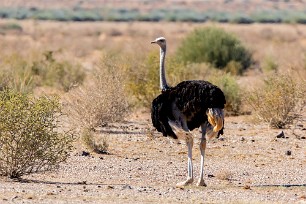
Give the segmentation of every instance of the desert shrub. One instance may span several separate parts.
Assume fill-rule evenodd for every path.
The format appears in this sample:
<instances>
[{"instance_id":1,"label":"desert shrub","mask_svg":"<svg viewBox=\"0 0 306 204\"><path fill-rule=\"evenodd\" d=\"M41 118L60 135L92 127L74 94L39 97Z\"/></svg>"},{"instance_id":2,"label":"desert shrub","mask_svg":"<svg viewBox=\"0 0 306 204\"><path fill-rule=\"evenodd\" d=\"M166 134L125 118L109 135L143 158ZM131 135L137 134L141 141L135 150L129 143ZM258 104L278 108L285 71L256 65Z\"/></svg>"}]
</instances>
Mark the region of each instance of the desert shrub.
<instances>
[{"instance_id":1,"label":"desert shrub","mask_svg":"<svg viewBox=\"0 0 306 204\"><path fill-rule=\"evenodd\" d=\"M208 76L208 81L218 86L223 92L225 96L226 100L225 111L226 109L227 114L236 115L240 113L242 101L241 90L235 78L235 77L228 73L222 73L218 71L217 71Z\"/></svg>"},{"instance_id":2,"label":"desert shrub","mask_svg":"<svg viewBox=\"0 0 306 204\"><path fill-rule=\"evenodd\" d=\"M108 56L102 59L100 65L96 69L91 76L88 76L88 81L82 86L80 86L70 91L66 100L67 104L67 113L72 124L83 129L94 130L98 126L102 126L108 123L123 120L128 110L128 105L124 88L123 77L122 73L118 71L122 68L115 64Z\"/></svg>"},{"instance_id":3,"label":"desert shrub","mask_svg":"<svg viewBox=\"0 0 306 204\"><path fill-rule=\"evenodd\" d=\"M301 85L289 74L280 74L278 75L269 76L265 81L264 86L254 90L247 94L246 100L250 105L253 109L259 119L270 124L271 127L278 128L283 128L287 125L292 123L296 112L301 109L297 108L302 104L305 104L306 100L305 96L306 92L305 85Z\"/></svg>"},{"instance_id":4,"label":"desert shrub","mask_svg":"<svg viewBox=\"0 0 306 204\"><path fill-rule=\"evenodd\" d=\"M236 13L230 20L231 23L246 24L250 24L255 22L253 21L255 20L251 19L251 17L245 14Z\"/></svg>"},{"instance_id":5,"label":"desert shrub","mask_svg":"<svg viewBox=\"0 0 306 204\"><path fill-rule=\"evenodd\" d=\"M22 32L23 30L22 26L16 23L8 22L9 23L4 23L0 24L0 34L3 34L9 31Z\"/></svg>"},{"instance_id":6,"label":"desert shrub","mask_svg":"<svg viewBox=\"0 0 306 204\"><path fill-rule=\"evenodd\" d=\"M73 134L66 132L67 133L60 132L59 119L61 115L61 108L57 98L51 98L43 97L36 99L25 94L6 89L0 92L0 175L15 178L21 177L22 175L38 171L49 170L58 166L60 162L65 161L68 156L71 145Z\"/></svg>"},{"instance_id":7,"label":"desert shrub","mask_svg":"<svg viewBox=\"0 0 306 204\"><path fill-rule=\"evenodd\" d=\"M275 63L275 60L270 56L269 56L265 58L263 64L262 68L264 72L269 72L274 71L272 72L277 72L278 68L278 65L276 61Z\"/></svg>"},{"instance_id":8,"label":"desert shrub","mask_svg":"<svg viewBox=\"0 0 306 204\"><path fill-rule=\"evenodd\" d=\"M284 19L284 13L283 15L282 11L272 10L260 10L262 11L258 11L251 14L251 18L256 22L263 23L281 23Z\"/></svg>"},{"instance_id":9,"label":"desert shrub","mask_svg":"<svg viewBox=\"0 0 306 204\"><path fill-rule=\"evenodd\" d=\"M31 67L32 73L36 79L36 83L39 85L43 85L55 87L63 90L68 91L71 87L73 85L82 83L85 77L85 73L80 65L76 64L76 65L71 63L67 61L60 61L56 60L53 56L53 51L48 51L44 53L44 58L34 61Z\"/></svg>"},{"instance_id":10,"label":"desert shrub","mask_svg":"<svg viewBox=\"0 0 306 204\"><path fill-rule=\"evenodd\" d=\"M153 99L160 93L160 89L159 84L160 86L159 71L159 53L155 51L150 53L145 60L145 61L135 65L130 66L127 72L128 84L128 89L130 94L134 96L138 104L146 107L150 107ZM183 64L179 62L174 58L170 57L167 57L165 65L166 67L166 75L169 85L175 85L184 79L188 78L191 73Z\"/></svg>"},{"instance_id":11,"label":"desert shrub","mask_svg":"<svg viewBox=\"0 0 306 204\"><path fill-rule=\"evenodd\" d=\"M82 133L82 140L85 145L89 150L99 154L104 154L108 153L108 149L109 145L106 137L101 138L98 140L96 136L95 137L94 132L88 129L84 129Z\"/></svg>"},{"instance_id":12,"label":"desert shrub","mask_svg":"<svg viewBox=\"0 0 306 204\"><path fill-rule=\"evenodd\" d=\"M17 54L12 54L12 55L5 57L3 57L2 61L0 64L0 89L9 88L22 92L30 92L35 86L32 73L31 66L26 60L19 55Z\"/></svg>"},{"instance_id":13,"label":"desert shrub","mask_svg":"<svg viewBox=\"0 0 306 204\"><path fill-rule=\"evenodd\" d=\"M241 64L242 63L240 63L236 61L230 61L230 63L229 61L224 69L227 73L230 73L234 75L238 75L242 73L243 72L243 68Z\"/></svg>"},{"instance_id":14,"label":"desert shrub","mask_svg":"<svg viewBox=\"0 0 306 204\"><path fill-rule=\"evenodd\" d=\"M14 54L4 57L0 65L0 88L3 87L12 88L19 91L24 92L31 92L35 87L40 86L51 86L66 91L70 89L72 85L82 83L85 77L85 73L79 65L71 63L67 61L60 61L55 59L52 52L46 52L38 57L37 57L31 61L26 59L20 55Z\"/></svg>"},{"instance_id":15,"label":"desert shrub","mask_svg":"<svg viewBox=\"0 0 306 204\"><path fill-rule=\"evenodd\" d=\"M240 73L251 65L251 54L233 34L228 33L221 29L214 27L208 27L206 28L201 28L195 30L186 37L182 42L180 46L177 51L177 55L179 59L186 63L190 62L195 63L207 62L218 68L222 69L227 66L229 62L234 62L241 65L242 69L237 70L236 72Z\"/></svg>"}]
</instances>

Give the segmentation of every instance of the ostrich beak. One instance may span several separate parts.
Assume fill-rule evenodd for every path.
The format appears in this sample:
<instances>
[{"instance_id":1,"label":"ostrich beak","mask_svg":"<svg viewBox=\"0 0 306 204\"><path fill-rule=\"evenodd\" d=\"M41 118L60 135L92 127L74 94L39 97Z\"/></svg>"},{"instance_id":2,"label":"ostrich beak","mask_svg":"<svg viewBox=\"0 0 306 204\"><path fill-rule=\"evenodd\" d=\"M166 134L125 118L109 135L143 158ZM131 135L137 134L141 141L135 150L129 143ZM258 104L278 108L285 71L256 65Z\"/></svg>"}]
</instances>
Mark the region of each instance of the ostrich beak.
<instances>
[{"instance_id":1,"label":"ostrich beak","mask_svg":"<svg viewBox=\"0 0 306 204\"><path fill-rule=\"evenodd\" d=\"M152 44L156 43L156 41L151 41L151 45Z\"/></svg>"}]
</instances>

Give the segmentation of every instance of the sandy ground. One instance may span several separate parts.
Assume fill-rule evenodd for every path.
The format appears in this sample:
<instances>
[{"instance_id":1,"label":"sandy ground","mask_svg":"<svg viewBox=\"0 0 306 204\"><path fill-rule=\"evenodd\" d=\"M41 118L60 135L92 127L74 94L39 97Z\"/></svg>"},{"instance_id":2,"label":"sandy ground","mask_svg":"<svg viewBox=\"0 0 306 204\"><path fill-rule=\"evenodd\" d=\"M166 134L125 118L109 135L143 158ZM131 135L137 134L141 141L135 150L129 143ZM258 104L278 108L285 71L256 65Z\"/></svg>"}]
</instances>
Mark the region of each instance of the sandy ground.
<instances>
[{"instance_id":1,"label":"sandy ground","mask_svg":"<svg viewBox=\"0 0 306 204\"><path fill-rule=\"evenodd\" d=\"M268 128L268 124L260 123L254 123L249 116L227 117L225 125L225 135L220 138L209 141L206 153L205 168L205 180L208 187L198 187L194 184L183 188L176 188L174 184L185 179L187 172L187 150L183 142L163 137L157 132L150 134L150 122L148 113L133 114L125 123L115 124L101 130L100 137L107 137L109 144L109 154L91 154L87 156L82 156L83 147L77 147L67 162L61 165L58 171L41 173L24 176L21 182L13 181L6 178L0 178L0 203L306 203L306 121L301 121L296 127L295 131L299 136L294 135L292 129L277 130ZM198 178L200 154L198 146L199 142L196 138L194 150L194 164L195 182ZM286 138L275 137L283 130Z\"/></svg>"}]
</instances>

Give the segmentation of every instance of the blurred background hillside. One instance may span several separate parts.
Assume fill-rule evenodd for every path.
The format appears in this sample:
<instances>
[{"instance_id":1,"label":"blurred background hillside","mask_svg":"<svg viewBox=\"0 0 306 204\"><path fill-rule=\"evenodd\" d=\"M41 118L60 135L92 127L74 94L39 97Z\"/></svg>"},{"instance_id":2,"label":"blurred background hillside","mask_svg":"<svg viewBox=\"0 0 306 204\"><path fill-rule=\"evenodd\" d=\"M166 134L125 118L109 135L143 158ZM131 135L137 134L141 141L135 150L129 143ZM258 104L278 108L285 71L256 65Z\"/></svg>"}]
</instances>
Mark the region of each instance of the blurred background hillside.
<instances>
[{"instance_id":1,"label":"blurred background hillside","mask_svg":"<svg viewBox=\"0 0 306 204\"><path fill-rule=\"evenodd\" d=\"M255 22L266 23L306 23L306 1L302 0L222 0L209 1L205 0L201 1L197 0L100 0L61 0L50 0L46 1L32 0L27 1L19 0L6 1L0 1L0 17L3 18L28 19L28 18L44 20L77 21L135 21L177 21L200 22L210 21L240 23L251 23Z\"/></svg>"}]
</instances>

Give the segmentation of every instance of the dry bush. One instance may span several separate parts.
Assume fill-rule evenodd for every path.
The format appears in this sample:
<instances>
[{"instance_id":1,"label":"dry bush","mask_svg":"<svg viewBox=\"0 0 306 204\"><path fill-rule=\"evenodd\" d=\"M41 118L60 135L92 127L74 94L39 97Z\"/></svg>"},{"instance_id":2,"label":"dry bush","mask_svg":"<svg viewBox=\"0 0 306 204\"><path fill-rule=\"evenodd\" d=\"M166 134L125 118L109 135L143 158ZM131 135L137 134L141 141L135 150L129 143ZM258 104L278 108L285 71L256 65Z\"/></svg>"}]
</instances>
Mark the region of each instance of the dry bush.
<instances>
[{"instance_id":1,"label":"dry bush","mask_svg":"<svg viewBox=\"0 0 306 204\"><path fill-rule=\"evenodd\" d=\"M297 114L301 111L301 106L306 105L306 90L305 83L299 83L292 77L290 73L284 74L272 75L267 78L263 87L256 89L251 92L247 93L246 100L250 105L253 109L259 119L270 124L273 128L283 128L287 125L292 123Z\"/></svg>"},{"instance_id":2,"label":"dry bush","mask_svg":"<svg viewBox=\"0 0 306 204\"><path fill-rule=\"evenodd\" d=\"M105 137L98 139L97 140L93 132L87 129L84 129L82 133L82 140L86 147L90 149L89 150L99 154L106 154L108 153L108 149L109 145L107 141L107 138Z\"/></svg>"},{"instance_id":3,"label":"dry bush","mask_svg":"<svg viewBox=\"0 0 306 204\"><path fill-rule=\"evenodd\" d=\"M102 126L108 123L123 120L124 117L128 110L128 105L124 88L123 77L119 65L117 65L107 56L106 56L102 59L100 64L91 76L88 77L87 83L74 89L69 92L66 102L67 102L67 111L70 121L73 125L82 129L87 129L94 130L98 126Z\"/></svg>"},{"instance_id":4,"label":"dry bush","mask_svg":"<svg viewBox=\"0 0 306 204\"><path fill-rule=\"evenodd\" d=\"M57 99L42 97L35 99L28 96L28 95L9 90L0 91L0 175L4 176L8 176L12 178L17 178L29 173L51 169L57 167L60 162L65 161L69 154L71 147L73 136L74 135L68 132L64 133L60 132L59 119L61 112L60 105Z\"/></svg>"},{"instance_id":5,"label":"dry bush","mask_svg":"<svg viewBox=\"0 0 306 204\"><path fill-rule=\"evenodd\" d=\"M220 180L229 180L233 177L233 173L228 170L221 170L217 172L215 176Z\"/></svg>"}]
</instances>

